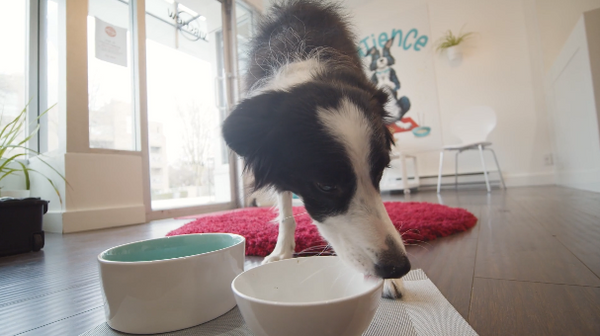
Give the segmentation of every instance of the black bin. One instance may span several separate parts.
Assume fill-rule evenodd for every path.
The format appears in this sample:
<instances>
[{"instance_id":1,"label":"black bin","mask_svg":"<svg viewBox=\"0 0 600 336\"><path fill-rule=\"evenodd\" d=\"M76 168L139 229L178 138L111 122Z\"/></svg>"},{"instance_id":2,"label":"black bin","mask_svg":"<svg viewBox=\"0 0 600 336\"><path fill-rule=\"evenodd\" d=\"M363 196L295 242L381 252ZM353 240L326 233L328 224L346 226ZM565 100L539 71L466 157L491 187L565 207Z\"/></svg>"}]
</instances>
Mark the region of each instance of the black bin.
<instances>
[{"instance_id":1,"label":"black bin","mask_svg":"<svg viewBox=\"0 0 600 336\"><path fill-rule=\"evenodd\" d=\"M37 198L24 198L20 199L12 198L0 198L0 256L5 256L34 251L38 251L44 247L44 232L42 229L42 218L48 209L48 201Z\"/></svg>"}]
</instances>

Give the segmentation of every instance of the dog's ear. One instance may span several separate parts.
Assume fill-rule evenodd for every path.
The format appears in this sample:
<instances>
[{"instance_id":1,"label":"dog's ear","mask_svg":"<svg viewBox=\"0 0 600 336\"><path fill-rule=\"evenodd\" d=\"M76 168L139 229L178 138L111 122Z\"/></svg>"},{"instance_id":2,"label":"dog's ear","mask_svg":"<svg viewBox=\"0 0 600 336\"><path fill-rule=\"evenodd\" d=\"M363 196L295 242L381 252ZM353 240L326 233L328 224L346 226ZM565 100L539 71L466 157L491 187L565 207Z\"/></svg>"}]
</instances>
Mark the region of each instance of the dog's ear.
<instances>
[{"instance_id":1,"label":"dog's ear","mask_svg":"<svg viewBox=\"0 0 600 336\"><path fill-rule=\"evenodd\" d=\"M384 48L389 50L391 47L393 43L394 38L390 39L385 43Z\"/></svg>"},{"instance_id":2,"label":"dog's ear","mask_svg":"<svg viewBox=\"0 0 600 336\"><path fill-rule=\"evenodd\" d=\"M389 39L384 46L383 51L383 57L387 58L388 62L388 66L393 66L391 65L395 64L395 60L393 56L391 55L390 48L391 47L393 42L393 38L391 39Z\"/></svg>"},{"instance_id":3,"label":"dog's ear","mask_svg":"<svg viewBox=\"0 0 600 336\"><path fill-rule=\"evenodd\" d=\"M369 49L367 53L368 55L373 56L377 55L379 53L376 47L373 47Z\"/></svg>"},{"instance_id":4,"label":"dog's ear","mask_svg":"<svg viewBox=\"0 0 600 336\"><path fill-rule=\"evenodd\" d=\"M386 111L385 107L388 102L390 98L388 94L382 89L377 89L373 95L372 99L372 103L376 105L375 109L378 111L382 119L384 127L385 143L387 149L391 151L391 147L395 144L394 138L389 126L395 121L390 114Z\"/></svg>"},{"instance_id":5,"label":"dog's ear","mask_svg":"<svg viewBox=\"0 0 600 336\"><path fill-rule=\"evenodd\" d=\"M244 100L237 105L223 123L222 132L226 144L235 152L243 158L247 169L253 172L255 179L254 188L258 189L269 184L269 176L277 164L277 156L280 151L281 135L284 127L279 116L285 112L284 105L290 94L283 91L270 91Z\"/></svg>"},{"instance_id":6,"label":"dog's ear","mask_svg":"<svg viewBox=\"0 0 600 336\"><path fill-rule=\"evenodd\" d=\"M390 125L396 121L392 116L386 109L390 99L391 99L390 95L381 89L377 89L374 94L372 100L376 105L376 109L381 117L385 125Z\"/></svg>"},{"instance_id":7,"label":"dog's ear","mask_svg":"<svg viewBox=\"0 0 600 336\"><path fill-rule=\"evenodd\" d=\"M369 68L371 71L375 71L377 68L377 60L379 59L380 55L379 51L376 47L372 47L366 54L371 56L371 62Z\"/></svg>"},{"instance_id":8,"label":"dog's ear","mask_svg":"<svg viewBox=\"0 0 600 336\"><path fill-rule=\"evenodd\" d=\"M287 93L282 91L270 91L244 100L237 105L224 122L222 128L222 133L225 141L229 147L239 155L245 158L260 155L261 150L265 150L266 142L278 132L277 125L277 114L286 97Z\"/></svg>"}]
</instances>

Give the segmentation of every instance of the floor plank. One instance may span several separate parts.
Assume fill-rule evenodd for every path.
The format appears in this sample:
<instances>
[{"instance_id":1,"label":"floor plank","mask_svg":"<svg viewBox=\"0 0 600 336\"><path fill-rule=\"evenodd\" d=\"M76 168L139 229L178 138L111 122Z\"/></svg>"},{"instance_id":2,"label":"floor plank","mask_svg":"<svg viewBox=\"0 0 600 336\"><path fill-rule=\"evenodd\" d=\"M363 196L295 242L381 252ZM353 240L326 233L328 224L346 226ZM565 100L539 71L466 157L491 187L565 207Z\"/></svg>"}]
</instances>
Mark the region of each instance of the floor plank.
<instances>
[{"instance_id":1,"label":"floor plank","mask_svg":"<svg viewBox=\"0 0 600 336\"><path fill-rule=\"evenodd\" d=\"M105 318L103 306L98 306L62 319L24 332L16 335L23 336L35 336L64 335L79 335L93 328L89 326L96 326L106 321Z\"/></svg>"},{"instance_id":2,"label":"floor plank","mask_svg":"<svg viewBox=\"0 0 600 336\"><path fill-rule=\"evenodd\" d=\"M542 336L561 335L580 336L600 335L600 288L559 285L475 278L472 305L469 317L469 321L473 327L481 336L504 335L515 335Z\"/></svg>"},{"instance_id":3,"label":"floor plank","mask_svg":"<svg viewBox=\"0 0 600 336\"><path fill-rule=\"evenodd\" d=\"M95 279L84 286L65 291L42 295L36 298L11 304L0 308L0 329L4 335L14 335L51 324L60 320L74 316L92 308L102 306L103 304L99 281Z\"/></svg>"},{"instance_id":4,"label":"floor plank","mask_svg":"<svg viewBox=\"0 0 600 336\"><path fill-rule=\"evenodd\" d=\"M514 202L508 206L490 206L486 211L482 211L480 219L480 229L475 276L487 278L577 285L600 286L600 279L584 264L566 248L547 230L528 214L520 204Z\"/></svg>"},{"instance_id":5,"label":"floor plank","mask_svg":"<svg viewBox=\"0 0 600 336\"><path fill-rule=\"evenodd\" d=\"M550 203L545 201L535 200L522 200L521 203L528 213L544 227L567 249L572 253L582 262L587 265L596 276L600 276L600 248L597 246L600 241L600 218L589 214L594 211L585 212L578 210L563 203ZM598 202L595 207L600 211L600 202Z\"/></svg>"},{"instance_id":6,"label":"floor plank","mask_svg":"<svg viewBox=\"0 0 600 336\"><path fill-rule=\"evenodd\" d=\"M468 316L470 295L475 264L477 237L478 227L476 226L467 232L458 234L426 243L422 243L417 246L408 246L407 249L411 263L412 269L423 269L431 281L437 286L440 291L465 319Z\"/></svg>"}]
</instances>

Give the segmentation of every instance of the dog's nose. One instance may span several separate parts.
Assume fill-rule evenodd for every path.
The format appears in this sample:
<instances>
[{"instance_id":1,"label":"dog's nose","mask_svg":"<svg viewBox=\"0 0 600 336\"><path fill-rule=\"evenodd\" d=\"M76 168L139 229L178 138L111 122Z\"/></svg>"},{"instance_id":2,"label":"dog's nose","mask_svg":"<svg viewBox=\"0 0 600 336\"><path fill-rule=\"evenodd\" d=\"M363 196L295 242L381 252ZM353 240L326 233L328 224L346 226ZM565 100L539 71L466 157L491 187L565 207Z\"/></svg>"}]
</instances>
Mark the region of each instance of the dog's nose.
<instances>
[{"instance_id":1,"label":"dog's nose","mask_svg":"<svg viewBox=\"0 0 600 336\"><path fill-rule=\"evenodd\" d=\"M405 275L409 272L411 268L411 264L406 256L400 256L402 257L392 259L380 260L375 266L375 271L376 275L384 279L400 278Z\"/></svg>"}]
</instances>

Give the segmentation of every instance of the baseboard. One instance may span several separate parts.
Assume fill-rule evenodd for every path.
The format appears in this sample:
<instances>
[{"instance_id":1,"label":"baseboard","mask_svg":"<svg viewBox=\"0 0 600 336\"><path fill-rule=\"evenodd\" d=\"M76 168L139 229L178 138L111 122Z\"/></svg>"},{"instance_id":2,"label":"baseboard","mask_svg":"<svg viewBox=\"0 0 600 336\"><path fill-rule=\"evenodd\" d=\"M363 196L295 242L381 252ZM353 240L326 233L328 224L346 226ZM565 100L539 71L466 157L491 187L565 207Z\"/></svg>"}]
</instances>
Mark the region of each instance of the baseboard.
<instances>
[{"instance_id":1,"label":"baseboard","mask_svg":"<svg viewBox=\"0 0 600 336\"><path fill-rule=\"evenodd\" d=\"M62 213L62 233L68 233L93 230L143 223L146 222L146 212L144 204L114 208L92 209L69 211Z\"/></svg>"},{"instance_id":2,"label":"baseboard","mask_svg":"<svg viewBox=\"0 0 600 336\"><path fill-rule=\"evenodd\" d=\"M529 186L548 185L552 185L556 184L556 181L554 172L540 172L542 173L520 174L513 174L505 175L504 177L507 187L518 187Z\"/></svg>"},{"instance_id":3,"label":"baseboard","mask_svg":"<svg viewBox=\"0 0 600 336\"><path fill-rule=\"evenodd\" d=\"M596 192L600 192L600 170L596 169L588 170L565 172L557 172L557 184L568 187L585 190Z\"/></svg>"},{"instance_id":4,"label":"baseboard","mask_svg":"<svg viewBox=\"0 0 600 336\"><path fill-rule=\"evenodd\" d=\"M46 232L59 233L63 233L63 211L48 211L43 217L43 230Z\"/></svg>"},{"instance_id":5,"label":"baseboard","mask_svg":"<svg viewBox=\"0 0 600 336\"><path fill-rule=\"evenodd\" d=\"M523 174L513 174L503 175L504 180L507 187L535 186L538 185L555 185L555 176L553 172L541 172L543 173ZM462 173L458 175L459 187L463 186L472 186L485 183L483 172ZM420 176L420 185L425 188L430 187L437 187L438 180L438 176ZM454 175L443 175L441 182L442 186L454 186L455 182L455 178ZM495 186L500 185L500 179L497 171L490 171L488 173L491 184Z\"/></svg>"}]
</instances>

